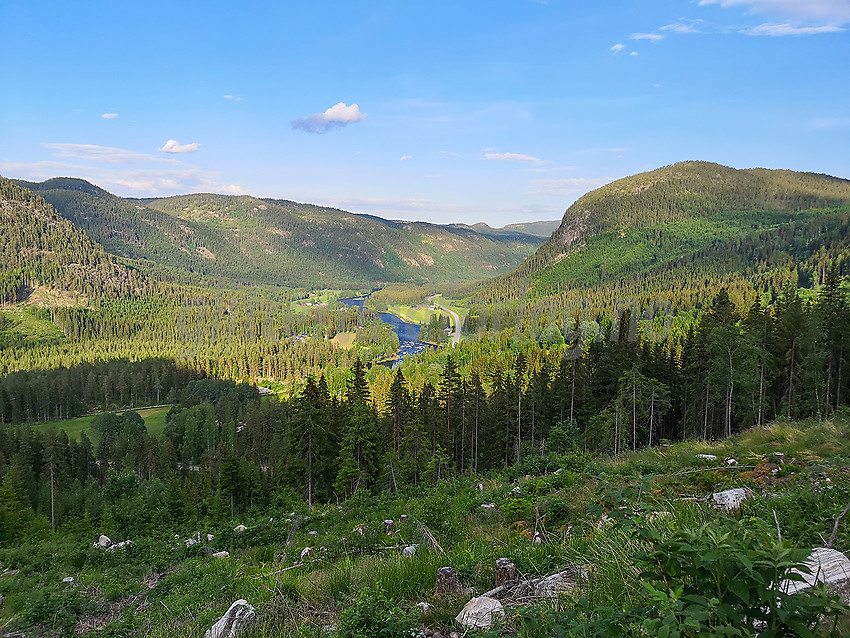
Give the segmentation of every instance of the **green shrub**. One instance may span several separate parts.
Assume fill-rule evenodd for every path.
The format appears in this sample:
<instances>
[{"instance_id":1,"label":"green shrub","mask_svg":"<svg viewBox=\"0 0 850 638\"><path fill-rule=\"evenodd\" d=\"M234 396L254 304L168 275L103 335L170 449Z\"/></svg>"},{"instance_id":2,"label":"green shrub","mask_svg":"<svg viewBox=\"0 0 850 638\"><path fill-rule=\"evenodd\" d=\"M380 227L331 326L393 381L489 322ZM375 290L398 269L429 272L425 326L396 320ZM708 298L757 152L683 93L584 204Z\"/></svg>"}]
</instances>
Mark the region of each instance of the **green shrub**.
<instances>
[{"instance_id":1,"label":"green shrub","mask_svg":"<svg viewBox=\"0 0 850 638\"><path fill-rule=\"evenodd\" d=\"M411 615L394 604L388 598L379 584L376 587L360 591L350 602L342 612L338 629L335 633L335 638L404 638L410 636L415 625L414 621Z\"/></svg>"}]
</instances>

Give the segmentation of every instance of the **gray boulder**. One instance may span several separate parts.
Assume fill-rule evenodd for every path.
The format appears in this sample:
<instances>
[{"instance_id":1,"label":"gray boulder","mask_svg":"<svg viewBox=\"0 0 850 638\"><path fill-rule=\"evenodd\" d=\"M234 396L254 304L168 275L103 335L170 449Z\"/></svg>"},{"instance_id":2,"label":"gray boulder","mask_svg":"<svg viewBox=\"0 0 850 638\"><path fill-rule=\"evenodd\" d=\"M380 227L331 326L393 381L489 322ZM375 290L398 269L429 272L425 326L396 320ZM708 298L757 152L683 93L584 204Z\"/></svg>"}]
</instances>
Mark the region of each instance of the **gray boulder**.
<instances>
[{"instance_id":1,"label":"gray boulder","mask_svg":"<svg viewBox=\"0 0 850 638\"><path fill-rule=\"evenodd\" d=\"M213 558L229 558L229 555L230 556L228 551L221 551L217 552L214 552L212 555Z\"/></svg>"},{"instance_id":2,"label":"gray boulder","mask_svg":"<svg viewBox=\"0 0 850 638\"><path fill-rule=\"evenodd\" d=\"M210 629L205 632L204 638L234 638L255 616L255 609L243 599L239 599L232 604L225 613Z\"/></svg>"},{"instance_id":3,"label":"gray boulder","mask_svg":"<svg viewBox=\"0 0 850 638\"><path fill-rule=\"evenodd\" d=\"M500 619L504 616L504 609L501 603L496 599L482 596L472 598L462 609L455 619L460 625L468 629L484 629L489 627L496 621Z\"/></svg>"},{"instance_id":4,"label":"gray boulder","mask_svg":"<svg viewBox=\"0 0 850 638\"><path fill-rule=\"evenodd\" d=\"M842 553L834 549L820 548L815 548L804 564L811 570L811 574L804 574L796 570L792 572L800 575L804 580L785 580L780 585L781 590L791 594L810 589L817 583L825 583L830 593L840 597L844 603L850 604L850 560Z\"/></svg>"},{"instance_id":5,"label":"gray boulder","mask_svg":"<svg viewBox=\"0 0 850 638\"><path fill-rule=\"evenodd\" d=\"M712 498L715 508L726 511L733 511L739 509L744 501L751 495L751 491L745 488L736 488L712 494Z\"/></svg>"}]
</instances>

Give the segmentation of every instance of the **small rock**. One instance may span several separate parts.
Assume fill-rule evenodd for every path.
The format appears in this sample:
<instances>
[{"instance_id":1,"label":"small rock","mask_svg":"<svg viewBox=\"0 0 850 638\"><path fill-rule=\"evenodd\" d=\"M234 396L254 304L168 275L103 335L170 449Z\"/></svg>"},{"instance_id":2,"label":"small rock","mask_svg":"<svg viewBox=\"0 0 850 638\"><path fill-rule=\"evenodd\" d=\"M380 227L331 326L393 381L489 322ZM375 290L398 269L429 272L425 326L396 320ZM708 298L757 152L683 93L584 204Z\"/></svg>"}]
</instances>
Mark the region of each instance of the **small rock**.
<instances>
[{"instance_id":1,"label":"small rock","mask_svg":"<svg viewBox=\"0 0 850 638\"><path fill-rule=\"evenodd\" d=\"M306 558L310 556L312 553L312 547L306 547L301 551L300 556L300 560L302 561Z\"/></svg>"},{"instance_id":2,"label":"small rock","mask_svg":"<svg viewBox=\"0 0 850 638\"><path fill-rule=\"evenodd\" d=\"M100 534L95 540L92 547L97 547L105 549L111 546L112 542L110 538L106 535Z\"/></svg>"},{"instance_id":3,"label":"small rock","mask_svg":"<svg viewBox=\"0 0 850 638\"><path fill-rule=\"evenodd\" d=\"M317 531L313 530L309 531L308 534L312 536L316 536L318 533Z\"/></svg>"},{"instance_id":4,"label":"small rock","mask_svg":"<svg viewBox=\"0 0 850 638\"><path fill-rule=\"evenodd\" d=\"M215 537L214 536L213 534L209 534L209 532L206 536L206 542L209 543L213 541Z\"/></svg>"},{"instance_id":5,"label":"small rock","mask_svg":"<svg viewBox=\"0 0 850 638\"><path fill-rule=\"evenodd\" d=\"M413 557L416 553L418 545L410 545L403 548L402 551L403 556L408 557Z\"/></svg>"},{"instance_id":6,"label":"small rock","mask_svg":"<svg viewBox=\"0 0 850 638\"><path fill-rule=\"evenodd\" d=\"M212 554L212 557L218 559L229 558L230 555L228 551L220 551Z\"/></svg>"},{"instance_id":7,"label":"small rock","mask_svg":"<svg viewBox=\"0 0 850 638\"><path fill-rule=\"evenodd\" d=\"M241 533L246 531L247 527L241 524L234 528L234 532Z\"/></svg>"},{"instance_id":8,"label":"small rock","mask_svg":"<svg viewBox=\"0 0 850 638\"><path fill-rule=\"evenodd\" d=\"M698 454L697 453L696 458L708 461L716 461L717 459L718 458L714 455L710 454Z\"/></svg>"},{"instance_id":9,"label":"small rock","mask_svg":"<svg viewBox=\"0 0 850 638\"><path fill-rule=\"evenodd\" d=\"M573 588L574 583L566 578L564 573L556 573L541 580L535 586L535 595L542 598L557 598L561 593L568 592Z\"/></svg>"},{"instance_id":10,"label":"small rock","mask_svg":"<svg viewBox=\"0 0 850 638\"><path fill-rule=\"evenodd\" d=\"M416 606L420 611L423 614L427 613L430 610L431 606L428 602L419 602Z\"/></svg>"},{"instance_id":11,"label":"small rock","mask_svg":"<svg viewBox=\"0 0 850 638\"><path fill-rule=\"evenodd\" d=\"M739 463L737 459L731 457L727 457L725 458L724 459L724 464L728 466L735 466L739 465Z\"/></svg>"},{"instance_id":12,"label":"small rock","mask_svg":"<svg viewBox=\"0 0 850 638\"><path fill-rule=\"evenodd\" d=\"M71 584L75 583L75 578L71 576L63 578L62 582L64 583Z\"/></svg>"},{"instance_id":13,"label":"small rock","mask_svg":"<svg viewBox=\"0 0 850 638\"><path fill-rule=\"evenodd\" d=\"M485 503L480 505L480 507L486 511L493 511L497 509L497 507L495 503Z\"/></svg>"},{"instance_id":14,"label":"small rock","mask_svg":"<svg viewBox=\"0 0 850 638\"><path fill-rule=\"evenodd\" d=\"M467 603L455 619L462 626L469 629L484 629L489 627L497 620L504 616L504 609L502 605L498 600L488 597L474 597Z\"/></svg>"},{"instance_id":15,"label":"small rock","mask_svg":"<svg viewBox=\"0 0 850 638\"><path fill-rule=\"evenodd\" d=\"M107 548L107 551L112 552L117 549L128 547L133 544L133 540L126 540L112 545Z\"/></svg>"},{"instance_id":16,"label":"small rock","mask_svg":"<svg viewBox=\"0 0 850 638\"><path fill-rule=\"evenodd\" d=\"M255 609L243 599L239 599L232 604L225 613L210 629L205 632L204 638L234 638L255 615Z\"/></svg>"},{"instance_id":17,"label":"small rock","mask_svg":"<svg viewBox=\"0 0 850 638\"><path fill-rule=\"evenodd\" d=\"M484 487L482 483L478 483L477 487L479 492L484 490Z\"/></svg>"},{"instance_id":18,"label":"small rock","mask_svg":"<svg viewBox=\"0 0 850 638\"><path fill-rule=\"evenodd\" d=\"M191 538L186 540L185 539L184 543L187 548L198 544L198 543L197 539Z\"/></svg>"},{"instance_id":19,"label":"small rock","mask_svg":"<svg viewBox=\"0 0 850 638\"><path fill-rule=\"evenodd\" d=\"M744 501L749 497L750 491L745 488L736 488L712 494L712 499L716 508L726 511L731 511L739 509Z\"/></svg>"}]
</instances>

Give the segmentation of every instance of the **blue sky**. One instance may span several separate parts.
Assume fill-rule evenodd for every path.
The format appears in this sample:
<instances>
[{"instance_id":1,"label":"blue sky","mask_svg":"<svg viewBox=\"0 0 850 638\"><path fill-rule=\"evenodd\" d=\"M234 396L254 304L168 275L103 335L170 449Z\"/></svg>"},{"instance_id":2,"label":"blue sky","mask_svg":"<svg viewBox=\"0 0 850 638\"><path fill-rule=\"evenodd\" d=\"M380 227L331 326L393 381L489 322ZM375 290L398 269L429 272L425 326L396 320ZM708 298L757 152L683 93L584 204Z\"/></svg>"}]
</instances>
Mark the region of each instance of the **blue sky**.
<instances>
[{"instance_id":1,"label":"blue sky","mask_svg":"<svg viewBox=\"0 0 850 638\"><path fill-rule=\"evenodd\" d=\"M592 2L557 0L362 0L358 2L71 2L5 0L0 8L0 58L6 63L0 95L0 175L39 180L58 175L83 177L121 196L157 196L207 191L285 198L396 218L502 224L558 217L579 195L616 178L682 160L701 159L739 167L790 168L850 177L850 0L664 0Z\"/></svg>"}]
</instances>

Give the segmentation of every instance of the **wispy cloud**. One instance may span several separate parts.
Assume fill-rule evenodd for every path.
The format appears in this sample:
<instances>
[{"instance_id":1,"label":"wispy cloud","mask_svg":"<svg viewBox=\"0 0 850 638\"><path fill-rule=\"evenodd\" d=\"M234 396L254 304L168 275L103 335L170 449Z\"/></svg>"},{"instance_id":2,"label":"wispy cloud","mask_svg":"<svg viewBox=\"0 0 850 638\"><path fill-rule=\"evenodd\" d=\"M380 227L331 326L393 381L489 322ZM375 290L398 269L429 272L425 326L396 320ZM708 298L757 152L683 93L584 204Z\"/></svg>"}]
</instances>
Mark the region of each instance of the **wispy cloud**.
<instances>
[{"instance_id":1,"label":"wispy cloud","mask_svg":"<svg viewBox=\"0 0 850 638\"><path fill-rule=\"evenodd\" d=\"M405 155L400 158L401 159L399 160L403 162L411 159L414 157L411 155Z\"/></svg>"},{"instance_id":2,"label":"wispy cloud","mask_svg":"<svg viewBox=\"0 0 850 638\"><path fill-rule=\"evenodd\" d=\"M196 152L201 147L199 143L180 144L177 140L170 139L164 144L165 145L157 150L167 153L178 154L184 154Z\"/></svg>"},{"instance_id":3,"label":"wispy cloud","mask_svg":"<svg viewBox=\"0 0 850 638\"><path fill-rule=\"evenodd\" d=\"M89 181L109 191L122 196L162 196L200 192L212 192L228 194L247 194L246 190L238 185L220 181L220 173L204 171L194 167L182 166L171 168L118 169L53 161L45 161L31 163L0 163L0 173L24 179L38 181L61 175L78 177Z\"/></svg>"},{"instance_id":4,"label":"wispy cloud","mask_svg":"<svg viewBox=\"0 0 850 638\"><path fill-rule=\"evenodd\" d=\"M291 122L292 128L315 134L325 133L335 128L347 126L360 121L366 118L367 114L361 112L357 104L352 104L348 107L345 103L341 102L320 113L317 113L306 118L301 119L297 119Z\"/></svg>"},{"instance_id":5,"label":"wispy cloud","mask_svg":"<svg viewBox=\"0 0 850 638\"><path fill-rule=\"evenodd\" d=\"M736 29L740 33L755 36L796 36L826 34L844 31L846 25L850 24L850 3L846 0L700 0L699 6L718 5L724 8L735 7L743 7L754 13L763 14L775 20L760 25Z\"/></svg>"},{"instance_id":6,"label":"wispy cloud","mask_svg":"<svg viewBox=\"0 0 850 638\"><path fill-rule=\"evenodd\" d=\"M45 143L40 146L56 151L53 157L66 158L72 158L109 163L125 163L143 161L166 162L172 161L166 159L125 149L86 144L62 143Z\"/></svg>"},{"instance_id":7,"label":"wispy cloud","mask_svg":"<svg viewBox=\"0 0 850 638\"><path fill-rule=\"evenodd\" d=\"M625 50L625 46L621 43L618 43L610 47L610 52L611 51L616 55L620 54L621 53Z\"/></svg>"},{"instance_id":8,"label":"wispy cloud","mask_svg":"<svg viewBox=\"0 0 850 638\"><path fill-rule=\"evenodd\" d=\"M541 159L530 155L507 152L502 153L486 152L484 156L486 160L515 161L519 162L538 163L542 161Z\"/></svg>"},{"instance_id":9,"label":"wispy cloud","mask_svg":"<svg viewBox=\"0 0 850 638\"><path fill-rule=\"evenodd\" d=\"M745 29L741 32L755 36L769 36L776 37L793 35L797 36L839 32L844 31L844 28L831 25L812 27L802 27L789 24L772 24L768 23Z\"/></svg>"},{"instance_id":10,"label":"wispy cloud","mask_svg":"<svg viewBox=\"0 0 850 638\"><path fill-rule=\"evenodd\" d=\"M231 94L227 94L223 96L224 99L236 101L240 101L243 99L240 97L235 97L235 96Z\"/></svg>"},{"instance_id":11,"label":"wispy cloud","mask_svg":"<svg viewBox=\"0 0 850 638\"><path fill-rule=\"evenodd\" d=\"M812 120L810 124L813 129L829 129L850 127L850 118L846 117L819 117Z\"/></svg>"},{"instance_id":12,"label":"wispy cloud","mask_svg":"<svg viewBox=\"0 0 850 638\"><path fill-rule=\"evenodd\" d=\"M581 195L614 181L619 178L611 178L607 177L597 178L590 178L579 177L575 178L553 179L537 179L530 182L534 189L528 195L565 196L574 196Z\"/></svg>"},{"instance_id":13,"label":"wispy cloud","mask_svg":"<svg viewBox=\"0 0 850 638\"><path fill-rule=\"evenodd\" d=\"M665 37L659 34L653 33L634 33L629 39L636 40L647 40L652 42L656 42L661 40Z\"/></svg>"},{"instance_id":14,"label":"wispy cloud","mask_svg":"<svg viewBox=\"0 0 850 638\"><path fill-rule=\"evenodd\" d=\"M700 19L693 19L681 18L675 22L661 27L657 30L681 35L701 33L700 26L704 21Z\"/></svg>"},{"instance_id":15,"label":"wispy cloud","mask_svg":"<svg viewBox=\"0 0 850 638\"><path fill-rule=\"evenodd\" d=\"M103 113L100 118L107 119L114 119L118 117L118 113Z\"/></svg>"},{"instance_id":16,"label":"wispy cloud","mask_svg":"<svg viewBox=\"0 0 850 638\"><path fill-rule=\"evenodd\" d=\"M754 12L768 15L781 16L798 21L803 21L808 23L821 22L833 25L842 25L850 22L850 4L845 0L700 0L699 6L718 5L724 8L740 6L749 8Z\"/></svg>"}]
</instances>

